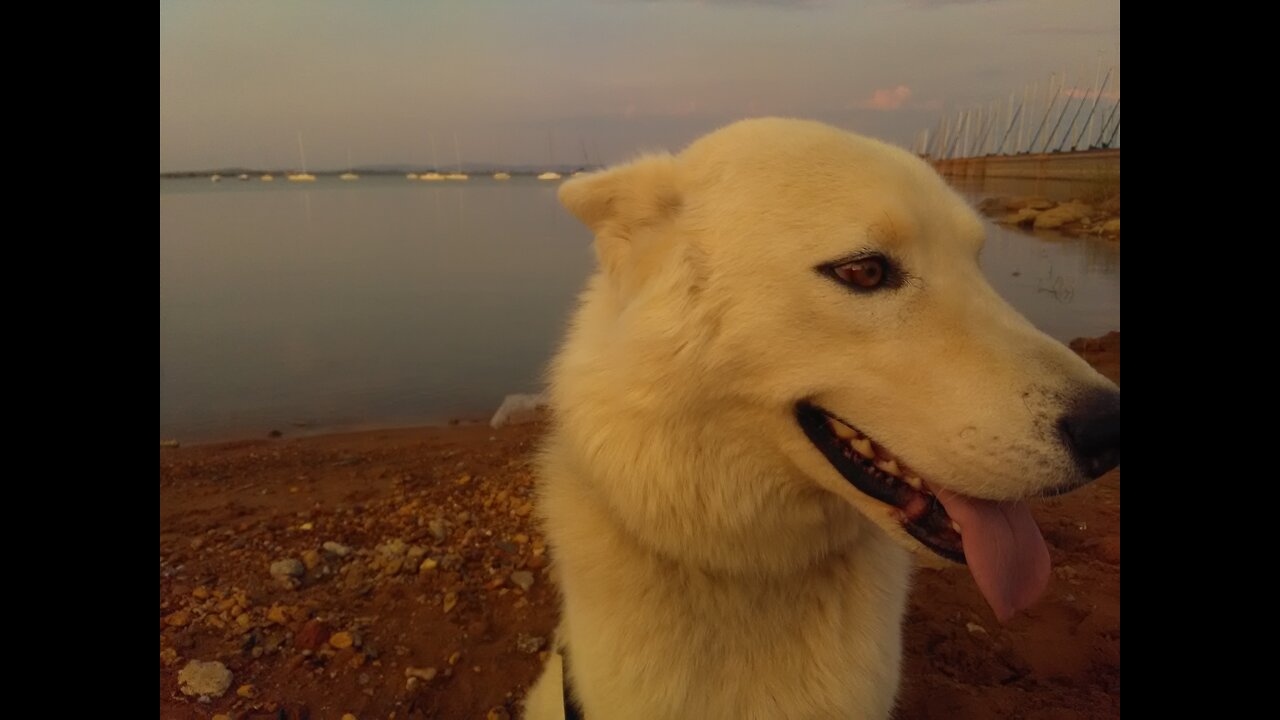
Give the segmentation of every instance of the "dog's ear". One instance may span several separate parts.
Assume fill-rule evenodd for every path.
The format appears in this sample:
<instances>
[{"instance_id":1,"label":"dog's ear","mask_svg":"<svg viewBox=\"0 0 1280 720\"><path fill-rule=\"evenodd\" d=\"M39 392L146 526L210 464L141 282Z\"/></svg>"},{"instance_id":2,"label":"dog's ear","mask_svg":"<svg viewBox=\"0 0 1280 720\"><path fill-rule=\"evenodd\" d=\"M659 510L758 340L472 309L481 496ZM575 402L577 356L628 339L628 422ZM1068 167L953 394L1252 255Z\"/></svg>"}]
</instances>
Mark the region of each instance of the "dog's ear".
<instances>
[{"instance_id":1,"label":"dog's ear","mask_svg":"<svg viewBox=\"0 0 1280 720\"><path fill-rule=\"evenodd\" d=\"M598 259L603 269L615 278L625 274L624 269L637 260L637 255L645 251L636 245L643 242L644 231L668 222L678 215L683 203L675 160L671 155L663 154L642 157L630 163L568 180L559 188L559 199L566 208L593 231Z\"/></svg>"}]
</instances>

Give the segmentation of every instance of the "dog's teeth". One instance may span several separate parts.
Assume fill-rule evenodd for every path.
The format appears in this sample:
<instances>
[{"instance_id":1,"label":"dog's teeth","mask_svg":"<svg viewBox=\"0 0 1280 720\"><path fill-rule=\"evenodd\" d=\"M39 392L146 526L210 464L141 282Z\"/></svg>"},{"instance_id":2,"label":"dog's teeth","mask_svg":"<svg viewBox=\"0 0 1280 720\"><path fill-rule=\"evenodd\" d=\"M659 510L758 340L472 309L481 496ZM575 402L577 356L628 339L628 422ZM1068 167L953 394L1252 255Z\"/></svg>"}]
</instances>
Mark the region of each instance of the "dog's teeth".
<instances>
[{"instance_id":1,"label":"dog's teeth","mask_svg":"<svg viewBox=\"0 0 1280 720\"><path fill-rule=\"evenodd\" d=\"M958 533L961 533L961 528L954 520L950 520L950 525L951 529Z\"/></svg>"},{"instance_id":2,"label":"dog's teeth","mask_svg":"<svg viewBox=\"0 0 1280 720\"><path fill-rule=\"evenodd\" d=\"M876 467L885 472L896 477L900 475L900 470L895 460L891 459L886 460L882 459L875 462Z\"/></svg>"},{"instance_id":3,"label":"dog's teeth","mask_svg":"<svg viewBox=\"0 0 1280 720\"><path fill-rule=\"evenodd\" d=\"M905 482L913 488L917 490L923 490L923 483L920 478L910 475L906 475L904 478Z\"/></svg>"},{"instance_id":4,"label":"dog's teeth","mask_svg":"<svg viewBox=\"0 0 1280 720\"><path fill-rule=\"evenodd\" d=\"M833 419L828 423L831 430L836 436L843 440L850 440L858 438L859 434L855 430L840 422Z\"/></svg>"},{"instance_id":5,"label":"dog's teeth","mask_svg":"<svg viewBox=\"0 0 1280 720\"><path fill-rule=\"evenodd\" d=\"M870 440L865 438L857 438L850 441L851 446L861 455L865 458L870 459L874 459L875 455L874 449Z\"/></svg>"}]
</instances>

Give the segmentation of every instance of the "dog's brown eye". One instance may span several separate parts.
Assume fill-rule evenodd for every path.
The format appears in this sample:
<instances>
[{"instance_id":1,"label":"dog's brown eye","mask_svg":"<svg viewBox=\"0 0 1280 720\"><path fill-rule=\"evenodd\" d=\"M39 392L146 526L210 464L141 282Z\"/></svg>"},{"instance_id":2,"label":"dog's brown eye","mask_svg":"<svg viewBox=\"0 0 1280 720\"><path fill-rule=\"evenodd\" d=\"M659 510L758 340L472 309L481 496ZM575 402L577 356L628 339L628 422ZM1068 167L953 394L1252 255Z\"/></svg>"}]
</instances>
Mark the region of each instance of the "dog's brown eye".
<instances>
[{"instance_id":1,"label":"dog's brown eye","mask_svg":"<svg viewBox=\"0 0 1280 720\"><path fill-rule=\"evenodd\" d=\"M832 268L832 270L839 279L847 284L866 289L872 289L882 285L887 273L887 263L883 257L870 257L849 262Z\"/></svg>"}]
</instances>

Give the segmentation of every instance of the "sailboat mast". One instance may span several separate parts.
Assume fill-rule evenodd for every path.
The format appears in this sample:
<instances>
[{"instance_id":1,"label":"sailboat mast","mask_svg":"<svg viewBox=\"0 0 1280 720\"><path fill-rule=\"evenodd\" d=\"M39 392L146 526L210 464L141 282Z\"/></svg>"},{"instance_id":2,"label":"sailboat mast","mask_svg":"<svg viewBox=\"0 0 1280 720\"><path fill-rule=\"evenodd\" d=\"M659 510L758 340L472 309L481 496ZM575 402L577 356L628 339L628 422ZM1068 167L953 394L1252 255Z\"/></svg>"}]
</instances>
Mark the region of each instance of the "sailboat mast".
<instances>
[{"instance_id":1,"label":"sailboat mast","mask_svg":"<svg viewBox=\"0 0 1280 720\"><path fill-rule=\"evenodd\" d=\"M299 131L297 135L303 174L307 174L307 166L305 158L305 154L301 132Z\"/></svg>"}]
</instances>

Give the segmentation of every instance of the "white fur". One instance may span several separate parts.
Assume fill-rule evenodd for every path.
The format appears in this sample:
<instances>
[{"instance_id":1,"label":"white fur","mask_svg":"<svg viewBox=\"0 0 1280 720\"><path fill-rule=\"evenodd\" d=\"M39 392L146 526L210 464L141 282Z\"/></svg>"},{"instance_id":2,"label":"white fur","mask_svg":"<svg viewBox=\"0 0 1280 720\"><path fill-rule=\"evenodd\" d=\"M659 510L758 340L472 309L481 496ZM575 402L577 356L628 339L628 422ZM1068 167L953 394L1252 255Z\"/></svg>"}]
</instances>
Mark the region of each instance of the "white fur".
<instances>
[{"instance_id":1,"label":"white fur","mask_svg":"<svg viewBox=\"0 0 1280 720\"><path fill-rule=\"evenodd\" d=\"M563 599L559 644L567 649L570 682L588 720L639 718L887 718L900 682L901 627L915 543L885 507L852 488L804 437L793 416L796 401L810 399L848 419L932 481L966 494L993 499L1023 497L1076 478L1078 471L1049 428L1080 388L1111 386L1068 349L1034 329L989 287L975 262L984 234L978 217L924 162L896 148L810 121L766 119L736 123L696 142L678 156L652 156L563 184L561 202L595 231L600 271L591 279L551 373L553 424L542 453L540 506ZM912 274L902 288L858 295L814 271L815 266L868 249L889 254ZM526 718L561 718L561 668L558 654L526 701Z\"/></svg>"}]
</instances>

